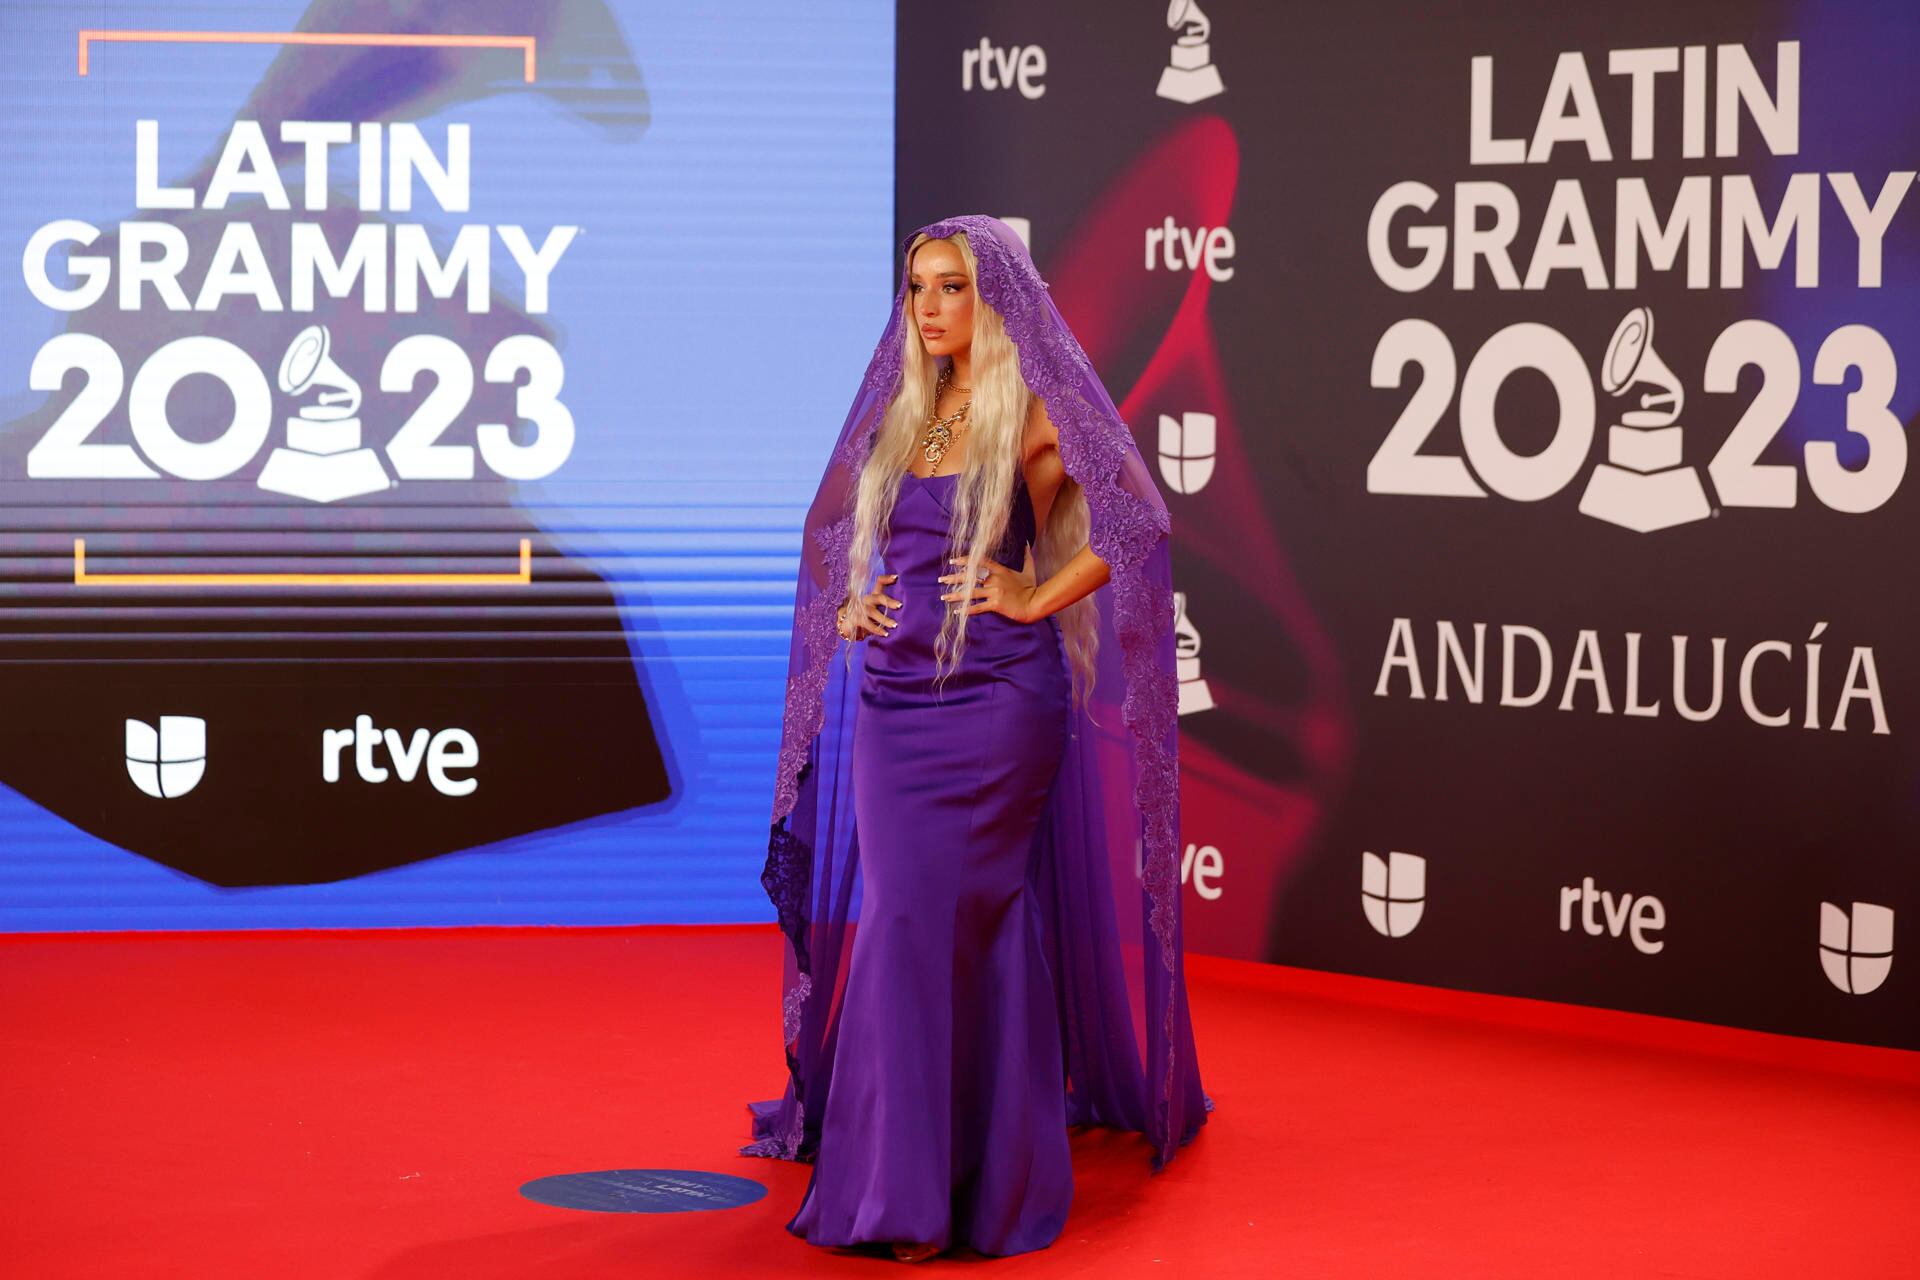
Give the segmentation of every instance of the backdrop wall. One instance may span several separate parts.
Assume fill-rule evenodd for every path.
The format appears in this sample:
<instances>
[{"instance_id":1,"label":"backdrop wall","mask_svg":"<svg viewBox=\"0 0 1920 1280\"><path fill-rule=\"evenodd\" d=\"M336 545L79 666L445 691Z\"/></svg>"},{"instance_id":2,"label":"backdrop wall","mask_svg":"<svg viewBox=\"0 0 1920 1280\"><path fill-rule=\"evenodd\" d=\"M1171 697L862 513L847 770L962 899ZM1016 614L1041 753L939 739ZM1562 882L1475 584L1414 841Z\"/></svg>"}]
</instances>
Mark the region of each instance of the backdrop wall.
<instances>
[{"instance_id":1,"label":"backdrop wall","mask_svg":"<svg viewBox=\"0 0 1920 1280\"><path fill-rule=\"evenodd\" d=\"M960 211L1023 219L1036 260L1167 486L1181 599L1186 940L1202 951L1881 1044L1920 1047L1920 1002L1895 936L1920 909L1915 593L1904 585L1920 512L1908 481L1908 432L1920 404L1919 24L1909 3L1622 3L1603 6L1193 3L983 2L899 8L898 230Z\"/></svg>"},{"instance_id":2,"label":"backdrop wall","mask_svg":"<svg viewBox=\"0 0 1920 1280\"><path fill-rule=\"evenodd\" d=\"M888 298L892 15L882 3L647 5L551 2L0 6L0 108L15 123L0 174L0 403L0 930L309 925L640 922L771 918L759 883L800 518ZM122 33L293 32L268 44Z\"/></svg>"},{"instance_id":3,"label":"backdrop wall","mask_svg":"<svg viewBox=\"0 0 1920 1280\"><path fill-rule=\"evenodd\" d=\"M1920 403L1917 26L1905 4L1623 3L1592 14L1480 3L1439 15L1369 0L1325 10L1229 3L900 6L856 5L736 4L693 11L630 4L213 6L91 5L85 12L0 4L0 100L26 128L0 157L0 235L20 263L0 284L0 929L766 920L759 883L798 518L892 289L894 232L958 211L1017 218L1174 504L1183 674L1187 942L1201 951L1919 1048L1914 989L1894 940L1915 907L1914 603L1899 571L1914 532L1905 440ZM385 43L124 38L165 29L405 37Z\"/></svg>"}]
</instances>

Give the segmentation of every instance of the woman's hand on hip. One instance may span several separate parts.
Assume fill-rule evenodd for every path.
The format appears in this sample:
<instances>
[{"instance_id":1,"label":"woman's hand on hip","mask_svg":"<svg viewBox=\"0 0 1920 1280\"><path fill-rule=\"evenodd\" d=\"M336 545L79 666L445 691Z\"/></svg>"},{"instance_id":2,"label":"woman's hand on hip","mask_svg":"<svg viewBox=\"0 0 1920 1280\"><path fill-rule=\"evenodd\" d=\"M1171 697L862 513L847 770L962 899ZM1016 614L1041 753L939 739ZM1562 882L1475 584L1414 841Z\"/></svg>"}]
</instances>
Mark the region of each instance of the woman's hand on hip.
<instances>
[{"instance_id":1,"label":"woman's hand on hip","mask_svg":"<svg viewBox=\"0 0 1920 1280\"><path fill-rule=\"evenodd\" d=\"M882 606L898 608L902 602L888 595L876 585L875 589L852 603L851 607L843 609L838 618L838 632L844 640L856 641L869 635L879 637L887 634L898 625L897 620L881 613ZM889 583L897 580L898 574L886 574L876 579L876 583Z\"/></svg>"},{"instance_id":2,"label":"woman's hand on hip","mask_svg":"<svg viewBox=\"0 0 1920 1280\"><path fill-rule=\"evenodd\" d=\"M981 563L984 578L976 579L970 590L964 585L956 585L955 589L942 595L941 599L948 602L969 601L966 612L969 616L986 612L997 612L1017 622L1030 623L1039 620L1033 603L1037 588L1021 572L984 558ZM965 584L966 575L964 569L939 577L941 584ZM955 565L965 565L965 560L956 558L949 561Z\"/></svg>"}]
</instances>

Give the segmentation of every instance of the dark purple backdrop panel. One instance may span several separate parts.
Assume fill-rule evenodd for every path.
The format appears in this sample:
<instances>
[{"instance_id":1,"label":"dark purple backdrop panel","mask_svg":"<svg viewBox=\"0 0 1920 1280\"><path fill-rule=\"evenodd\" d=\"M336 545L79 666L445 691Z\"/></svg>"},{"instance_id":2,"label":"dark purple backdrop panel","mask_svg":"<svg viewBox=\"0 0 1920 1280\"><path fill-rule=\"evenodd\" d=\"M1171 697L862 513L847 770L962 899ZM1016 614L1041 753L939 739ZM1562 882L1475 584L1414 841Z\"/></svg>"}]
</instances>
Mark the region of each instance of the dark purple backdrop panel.
<instances>
[{"instance_id":1,"label":"dark purple backdrop panel","mask_svg":"<svg viewBox=\"0 0 1920 1280\"><path fill-rule=\"evenodd\" d=\"M1500 4L1299 6L1010 2L899 8L897 226L968 211L1026 220L1032 252L1159 474L1174 518L1175 587L1182 595L1186 938L1195 949L1433 984L1593 1004L1828 1038L1920 1048L1914 965L1895 943L1920 915L1915 596L1904 567L1920 515L1906 480L1906 439L1920 403L1920 22L1907 4L1619 3L1589 12ZM1674 692L1677 638L1685 637L1684 712Z\"/></svg>"}]
</instances>

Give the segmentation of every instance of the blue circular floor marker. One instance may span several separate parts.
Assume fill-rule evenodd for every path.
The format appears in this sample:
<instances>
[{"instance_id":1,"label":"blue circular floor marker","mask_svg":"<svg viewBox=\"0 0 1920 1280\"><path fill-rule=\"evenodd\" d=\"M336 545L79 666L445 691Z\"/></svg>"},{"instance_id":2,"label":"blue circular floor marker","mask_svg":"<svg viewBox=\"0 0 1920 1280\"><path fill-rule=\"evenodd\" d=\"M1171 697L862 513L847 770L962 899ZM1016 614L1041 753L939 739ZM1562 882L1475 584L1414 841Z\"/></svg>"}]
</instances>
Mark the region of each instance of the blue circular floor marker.
<instances>
[{"instance_id":1,"label":"blue circular floor marker","mask_svg":"<svg viewBox=\"0 0 1920 1280\"><path fill-rule=\"evenodd\" d=\"M768 1193L765 1185L747 1178L695 1170L653 1169L629 1169L553 1175L532 1180L518 1188L524 1197L555 1207L598 1212L627 1213L672 1213L735 1208L758 1201Z\"/></svg>"}]
</instances>

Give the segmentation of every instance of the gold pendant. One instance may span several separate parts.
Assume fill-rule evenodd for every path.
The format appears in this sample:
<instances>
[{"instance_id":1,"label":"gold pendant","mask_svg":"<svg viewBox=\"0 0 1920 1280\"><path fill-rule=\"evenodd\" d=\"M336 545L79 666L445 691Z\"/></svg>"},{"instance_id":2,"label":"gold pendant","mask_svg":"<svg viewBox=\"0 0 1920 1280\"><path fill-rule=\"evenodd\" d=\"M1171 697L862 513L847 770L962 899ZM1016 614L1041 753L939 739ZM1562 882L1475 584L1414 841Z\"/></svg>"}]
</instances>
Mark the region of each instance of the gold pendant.
<instances>
[{"instance_id":1,"label":"gold pendant","mask_svg":"<svg viewBox=\"0 0 1920 1280\"><path fill-rule=\"evenodd\" d=\"M953 433L951 429L941 424L936 424L929 429L923 448L923 457L936 468L953 440Z\"/></svg>"}]
</instances>

